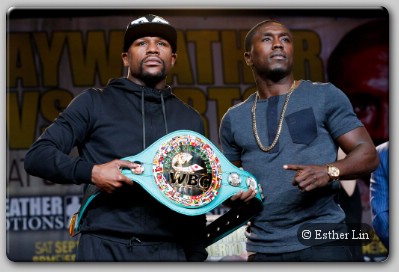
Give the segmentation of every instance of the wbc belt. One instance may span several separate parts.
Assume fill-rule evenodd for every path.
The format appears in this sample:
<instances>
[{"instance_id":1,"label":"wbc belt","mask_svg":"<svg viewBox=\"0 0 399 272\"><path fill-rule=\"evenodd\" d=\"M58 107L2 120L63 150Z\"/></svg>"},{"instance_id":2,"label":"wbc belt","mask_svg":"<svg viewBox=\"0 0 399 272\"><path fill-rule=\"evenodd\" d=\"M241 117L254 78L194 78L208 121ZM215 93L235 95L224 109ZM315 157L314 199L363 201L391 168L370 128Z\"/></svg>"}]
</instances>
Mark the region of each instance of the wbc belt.
<instances>
[{"instance_id":1,"label":"wbc belt","mask_svg":"<svg viewBox=\"0 0 399 272\"><path fill-rule=\"evenodd\" d=\"M261 186L252 174L233 165L210 140L198 133L187 130L180 130L168 134L159 139L139 154L121 159L140 164L140 173L136 174L130 169L121 169L122 174L139 184L151 195L162 204L175 211L190 216L194 216L207 213L220 205L241 190L245 191L251 187L257 192L255 197L248 204L237 200L229 211L211 223L207 225L207 245L214 243L243 225L263 208L263 195Z\"/></svg>"},{"instance_id":2,"label":"wbc belt","mask_svg":"<svg viewBox=\"0 0 399 272\"><path fill-rule=\"evenodd\" d=\"M122 173L135 182L139 184L161 203L173 210L186 215L193 216L207 213L220 205L241 190L246 191L249 187L258 192L249 204L244 203L240 206L236 206L207 226L208 244L211 244L225 236L244 224L262 208L263 195L261 186L252 174L233 165L210 140L198 133L186 130L180 130L168 134L158 140L142 152L134 156L127 157L122 159L141 164L142 168L142 174L135 174L129 169L123 169Z\"/></svg>"}]
</instances>

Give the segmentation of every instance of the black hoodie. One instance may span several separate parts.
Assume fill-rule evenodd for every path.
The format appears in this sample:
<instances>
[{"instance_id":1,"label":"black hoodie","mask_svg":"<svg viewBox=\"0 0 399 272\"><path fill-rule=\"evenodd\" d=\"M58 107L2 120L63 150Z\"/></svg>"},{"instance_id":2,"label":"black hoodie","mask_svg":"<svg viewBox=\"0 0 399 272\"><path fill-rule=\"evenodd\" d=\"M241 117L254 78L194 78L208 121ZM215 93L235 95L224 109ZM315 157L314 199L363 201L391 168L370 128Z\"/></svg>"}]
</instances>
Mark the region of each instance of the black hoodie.
<instances>
[{"instance_id":1,"label":"black hoodie","mask_svg":"<svg viewBox=\"0 0 399 272\"><path fill-rule=\"evenodd\" d=\"M95 165L137 154L167 133L182 129L195 131L204 134L204 126L199 113L176 97L169 86L163 90L152 89L138 85L125 78L113 79L104 89L89 89L74 98L69 105L38 139L28 151L25 157L25 169L29 174L41 177L55 183L65 184L69 183L82 184L91 184L91 168ZM102 233L114 233L119 235L164 240L178 240L186 245L188 260L200 260L206 258L203 242L205 238L206 216L185 216L175 212L158 202L136 183L132 186L125 186L110 194L102 193L89 205L81 226L81 232ZM76 145L80 157L73 157L69 155Z\"/></svg>"}]
</instances>

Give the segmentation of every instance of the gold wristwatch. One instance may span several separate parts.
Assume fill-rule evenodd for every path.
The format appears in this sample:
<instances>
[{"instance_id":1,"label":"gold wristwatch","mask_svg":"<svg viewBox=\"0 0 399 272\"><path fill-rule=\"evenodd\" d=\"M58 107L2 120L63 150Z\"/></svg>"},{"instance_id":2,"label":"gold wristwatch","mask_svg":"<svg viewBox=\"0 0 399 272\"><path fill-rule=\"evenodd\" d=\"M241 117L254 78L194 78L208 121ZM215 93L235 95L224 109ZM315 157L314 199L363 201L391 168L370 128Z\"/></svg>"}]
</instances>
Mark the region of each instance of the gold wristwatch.
<instances>
[{"instance_id":1,"label":"gold wristwatch","mask_svg":"<svg viewBox=\"0 0 399 272\"><path fill-rule=\"evenodd\" d=\"M330 182L339 180L340 170L336 167L332 165L327 164L327 171L328 175L330 178Z\"/></svg>"}]
</instances>

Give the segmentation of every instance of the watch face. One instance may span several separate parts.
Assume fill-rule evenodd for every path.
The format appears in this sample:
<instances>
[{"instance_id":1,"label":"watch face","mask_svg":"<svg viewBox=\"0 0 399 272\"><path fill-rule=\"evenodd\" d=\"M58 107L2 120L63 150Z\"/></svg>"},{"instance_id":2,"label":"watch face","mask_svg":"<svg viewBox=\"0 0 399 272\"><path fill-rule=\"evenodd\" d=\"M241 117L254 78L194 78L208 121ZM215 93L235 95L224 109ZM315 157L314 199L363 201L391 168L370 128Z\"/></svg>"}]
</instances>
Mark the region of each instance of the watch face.
<instances>
[{"instance_id":1,"label":"watch face","mask_svg":"<svg viewBox=\"0 0 399 272\"><path fill-rule=\"evenodd\" d=\"M339 169L333 166L329 166L329 175L332 177L339 177Z\"/></svg>"}]
</instances>

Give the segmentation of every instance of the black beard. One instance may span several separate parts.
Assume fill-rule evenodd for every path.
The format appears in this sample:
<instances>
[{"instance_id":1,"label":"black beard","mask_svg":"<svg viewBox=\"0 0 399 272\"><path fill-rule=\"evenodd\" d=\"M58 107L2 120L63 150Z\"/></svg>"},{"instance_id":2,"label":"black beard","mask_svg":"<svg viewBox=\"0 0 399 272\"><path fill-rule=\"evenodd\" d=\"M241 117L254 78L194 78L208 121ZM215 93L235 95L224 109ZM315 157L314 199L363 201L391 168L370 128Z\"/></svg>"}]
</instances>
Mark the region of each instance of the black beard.
<instances>
[{"instance_id":1,"label":"black beard","mask_svg":"<svg viewBox=\"0 0 399 272\"><path fill-rule=\"evenodd\" d=\"M141 65L140 74L140 78L146 85L148 87L154 88L158 83L166 79L165 66L166 65L163 65L161 71L155 75L145 72L143 68L143 65Z\"/></svg>"},{"instance_id":2,"label":"black beard","mask_svg":"<svg viewBox=\"0 0 399 272\"><path fill-rule=\"evenodd\" d=\"M142 73L141 75L141 79L145 84L148 87L154 88L158 83L164 80L165 80L166 76L163 70L161 72L155 75L146 73Z\"/></svg>"},{"instance_id":3,"label":"black beard","mask_svg":"<svg viewBox=\"0 0 399 272\"><path fill-rule=\"evenodd\" d=\"M274 82L277 82L286 76L288 75L287 70L282 69L278 68L267 72L266 75L266 77L270 79Z\"/></svg>"}]
</instances>

